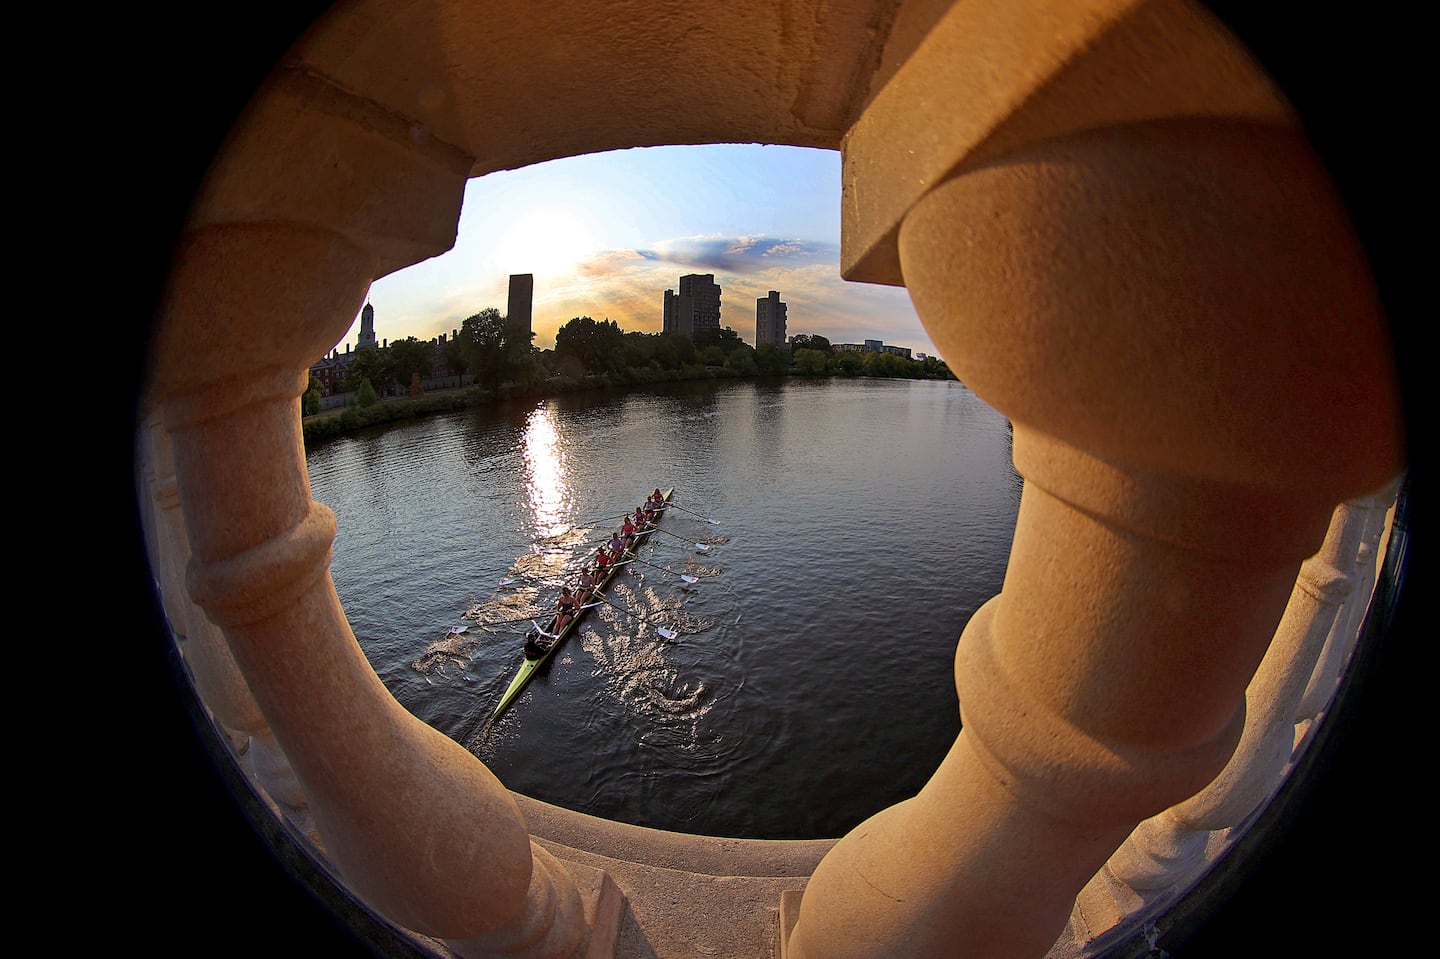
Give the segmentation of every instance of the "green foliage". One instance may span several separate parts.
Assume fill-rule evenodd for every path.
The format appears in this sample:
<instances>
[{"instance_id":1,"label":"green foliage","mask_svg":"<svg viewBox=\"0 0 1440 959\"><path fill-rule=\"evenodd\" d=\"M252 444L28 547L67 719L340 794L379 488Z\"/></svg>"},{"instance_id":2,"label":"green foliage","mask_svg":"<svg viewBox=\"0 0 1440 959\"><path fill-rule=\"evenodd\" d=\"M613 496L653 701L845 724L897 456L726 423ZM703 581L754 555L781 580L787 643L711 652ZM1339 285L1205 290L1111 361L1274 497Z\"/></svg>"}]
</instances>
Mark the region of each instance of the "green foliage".
<instances>
[{"instance_id":1,"label":"green foliage","mask_svg":"<svg viewBox=\"0 0 1440 959\"><path fill-rule=\"evenodd\" d=\"M554 349L557 357L573 357L581 362L587 372L604 373L618 371L625 368L624 335L616 323L607 319L599 322L588 316L574 317L557 331Z\"/></svg>"},{"instance_id":2,"label":"green foliage","mask_svg":"<svg viewBox=\"0 0 1440 959\"><path fill-rule=\"evenodd\" d=\"M846 376L857 376L862 374L864 370L864 359L860 353L849 350L843 350L835 352L835 367L837 372Z\"/></svg>"},{"instance_id":3,"label":"green foliage","mask_svg":"<svg viewBox=\"0 0 1440 959\"><path fill-rule=\"evenodd\" d=\"M508 399L528 399L580 390L675 381L791 374L901 376L915 378L956 379L943 361L929 356L922 362L887 353L866 354L834 348L825 336L801 334L793 339L791 351L767 345L752 349L730 328L699 331L694 339L680 334L624 332L613 322L578 316L561 328L554 351L537 352L527 339L508 342L503 317L492 307L465 320L460 333L440 352L411 338L384 349L363 349L351 361L344 387L358 393L353 406L319 415L320 391L314 375L302 400L305 416L302 429L307 447L339 435L401 419L481 406ZM424 365L419 346L454 372L475 372L476 386L427 394L418 385L431 368ZM404 381L410 385L410 396L379 403L375 382L389 388L398 366L390 357L397 349L400 357L412 356Z\"/></svg>"},{"instance_id":4,"label":"green foliage","mask_svg":"<svg viewBox=\"0 0 1440 959\"><path fill-rule=\"evenodd\" d=\"M706 328L696 331L691 337L694 347L703 355L708 348L714 347L718 348L722 355L726 354L739 347L748 347L736 331L727 327L722 328Z\"/></svg>"},{"instance_id":5,"label":"green foliage","mask_svg":"<svg viewBox=\"0 0 1440 959\"><path fill-rule=\"evenodd\" d=\"M816 349L803 347L793 351L792 357L793 365L796 371L804 375L824 375L828 369L828 359L826 354Z\"/></svg>"},{"instance_id":6,"label":"green foliage","mask_svg":"<svg viewBox=\"0 0 1440 959\"><path fill-rule=\"evenodd\" d=\"M414 382L417 376L424 377L430 374L433 368L434 346L428 342L423 342L412 336L398 341L392 342L386 351L389 365L388 370L390 382L408 386Z\"/></svg>"},{"instance_id":7,"label":"green foliage","mask_svg":"<svg viewBox=\"0 0 1440 959\"><path fill-rule=\"evenodd\" d=\"M787 372L790 362L790 358L787 351L768 343L762 343L754 349L754 361L759 372L764 375L782 374Z\"/></svg>"},{"instance_id":8,"label":"green foliage","mask_svg":"<svg viewBox=\"0 0 1440 959\"><path fill-rule=\"evenodd\" d=\"M503 380L506 369L506 336L505 321L497 308L488 307L464 320L456 339L468 370L473 374L477 382L495 385Z\"/></svg>"},{"instance_id":9,"label":"green foliage","mask_svg":"<svg viewBox=\"0 0 1440 959\"><path fill-rule=\"evenodd\" d=\"M826 337L818 334L798 334L791 337L790 346L792 353L802 349L815 350L827 355L835 352L831 343Z\"/></svg>"},{"instance_id":10,"label":"green foliage","mask_svg":"<svg viewBox=\"0 0 1440 959\"><path fill-rule=\"evenodd\" d=\"M383 388L391 382L391 378L387 352L377 347L367 347L356 352L348 364L343 385L347 391L359 390L361 383L368 381L373 387L376 383Z\"/></svg>"}]
</instances>

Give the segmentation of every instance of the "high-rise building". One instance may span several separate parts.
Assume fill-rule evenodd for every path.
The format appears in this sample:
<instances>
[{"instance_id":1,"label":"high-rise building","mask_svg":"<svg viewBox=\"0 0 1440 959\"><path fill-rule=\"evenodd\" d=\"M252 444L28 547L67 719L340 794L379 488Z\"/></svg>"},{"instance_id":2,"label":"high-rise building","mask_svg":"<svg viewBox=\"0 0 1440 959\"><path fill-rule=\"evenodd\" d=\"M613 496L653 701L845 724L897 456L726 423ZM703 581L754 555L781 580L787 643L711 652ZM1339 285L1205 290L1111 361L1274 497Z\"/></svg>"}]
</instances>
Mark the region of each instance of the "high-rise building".
<instances>
[{"instance_id":1,"label":"high-rise building","mask_svg":"<svg viewBox=\"0 0 1440 959\"><path fill-rule=\"evenodd\" d=\"M778 291L769 291L767 297L757 298L755 343L756 347L766 343L783 348L787 342L786 324L787 306L780 298Z\"/></svg>"},{"instance_id":2,"label":"high-rise building","mask_svg":"<svg viewBox=\"0 0 1440 959\"><path fill-rule=\"evenodd\" d=\"M529 345L532 332L533 274L514 274L509 277L506 329L507 339L512 343L521 343Z\"/></svg>"},{"instance_id":3,"label":"high-rise building","mask_svg":"<svg viewBox=\"0 0 1440 959\"><path fill-rule=\"evenodd\" d=\"M699 330L709 328L718 329L720 325L721 307L721 288L714 280L714 274L692 274L680 277L678 295L674 290L666 289L664 299L662 331L668 333L675 332L691 336Z\"/></svg>"}]
</instances>

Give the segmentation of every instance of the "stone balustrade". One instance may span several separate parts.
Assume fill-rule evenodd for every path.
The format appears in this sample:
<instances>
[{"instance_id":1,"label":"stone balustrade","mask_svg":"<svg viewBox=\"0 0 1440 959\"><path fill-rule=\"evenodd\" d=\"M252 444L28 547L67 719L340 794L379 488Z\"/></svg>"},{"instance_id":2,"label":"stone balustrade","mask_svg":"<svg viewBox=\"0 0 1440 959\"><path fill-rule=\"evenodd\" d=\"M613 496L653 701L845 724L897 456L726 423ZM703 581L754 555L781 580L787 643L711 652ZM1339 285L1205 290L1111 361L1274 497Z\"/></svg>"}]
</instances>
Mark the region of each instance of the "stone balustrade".
<instances>
[{"instance_id":1,"label":"stone balustrade","mask_svg":"<svg viewBox=\"0 0 1440 959\"><path fill-rule=\"evenodd\" d=\"M1390 346L1365 261L1334 192L1278 91L1221 28L1184 0L749 4L720 24L698 5L638 4L618 13L567 0L537 19L530 4L366 0L342 6L301 41L243 117L194 206L158 326L141 435L153 564L168 618L205 706L265 792L366 906L443 956L675 958L698 954L812 959L1083 955L1181 893L1268 799L1333 694L1361 622L1383 515L1404 462ZM478 759L398 706L363 657L328 575L335 518L309 495L297 403L309 363L343 335L372 280L449 248L468 175L617 146L729 140L835 147L844 151L844 270L850 279L907 286L932 339L962 380L1014 423L1016 468L1027 478L1005 585L959 638L955 670L964 729L926 787L823 849L640 834L556 812L552 821L511 795ZM697 902L726 917L694 930Z\"/></svg>"}]
</instances>

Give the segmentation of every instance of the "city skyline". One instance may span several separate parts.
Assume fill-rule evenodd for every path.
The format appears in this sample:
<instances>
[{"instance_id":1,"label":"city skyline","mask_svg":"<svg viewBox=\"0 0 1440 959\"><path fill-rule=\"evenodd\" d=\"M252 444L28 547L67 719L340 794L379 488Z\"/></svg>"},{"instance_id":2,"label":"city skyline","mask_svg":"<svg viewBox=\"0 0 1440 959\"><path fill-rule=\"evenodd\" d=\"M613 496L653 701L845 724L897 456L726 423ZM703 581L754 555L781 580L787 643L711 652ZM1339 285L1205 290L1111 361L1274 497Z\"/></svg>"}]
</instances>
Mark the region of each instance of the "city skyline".
<instances>
[{"instance_id":1,"label":"city skyline","mask_svg":"<svg viewBox=\"0 0 1440 959\"><path fill-rule=\"evenodd\" d=\"M532 324L537 348L552 349L556 330L575 316L614 320L626 332L661 332L664 294L684 274L713 273L723 292L721 322L754 346L756 301L776 289L788 305L789 334L820 334L837 343L876 339L927 354L936 353L904 289L848 282L839 276L840 154L811 148L729 144L724 145L648 147L568 158L469 180L452 250L373 282L368 295L380 340L392 342L411 336L426 341L459 328L464 319L490 306L506 312L511 274L533 274ZM336 347L354 346L360 326L359 313Z\"/></svg>"}]
</instances>

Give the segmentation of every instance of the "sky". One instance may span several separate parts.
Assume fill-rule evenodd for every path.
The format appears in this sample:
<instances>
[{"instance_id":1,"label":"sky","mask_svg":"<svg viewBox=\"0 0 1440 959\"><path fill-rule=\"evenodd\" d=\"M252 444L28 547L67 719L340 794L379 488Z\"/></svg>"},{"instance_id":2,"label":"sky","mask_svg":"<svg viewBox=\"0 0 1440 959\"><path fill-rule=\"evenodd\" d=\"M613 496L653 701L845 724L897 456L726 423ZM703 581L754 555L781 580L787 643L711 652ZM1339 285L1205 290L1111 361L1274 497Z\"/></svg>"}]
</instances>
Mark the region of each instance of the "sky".
<instances>
[{"instance_id":1,"label":"sky","mask_svg":"<svg viewBox=\"0 0 1440 959\"><path fill-rule=\"evenodd\" d=\"M373 281L369 294L379 340L428 339L459 329L464 319L490 306L506 314L510 274L534 275L532 323L537 348L552 349L556 330L577 315L614 321L626 332L660 332L665 289L677 289L681 274L713 274L722 288L721 323L754 345L756 300L775 289L787 306L787 334L819 334L838 344L874 339L927 354L935 353L904 288L848 282L839 275L840 201L840 153L809 148L733 144L727 145L649 147L567 158L469 180L452 250ZM359 313L338 348L357 343Z\"/></svg>"}]
</instances>

